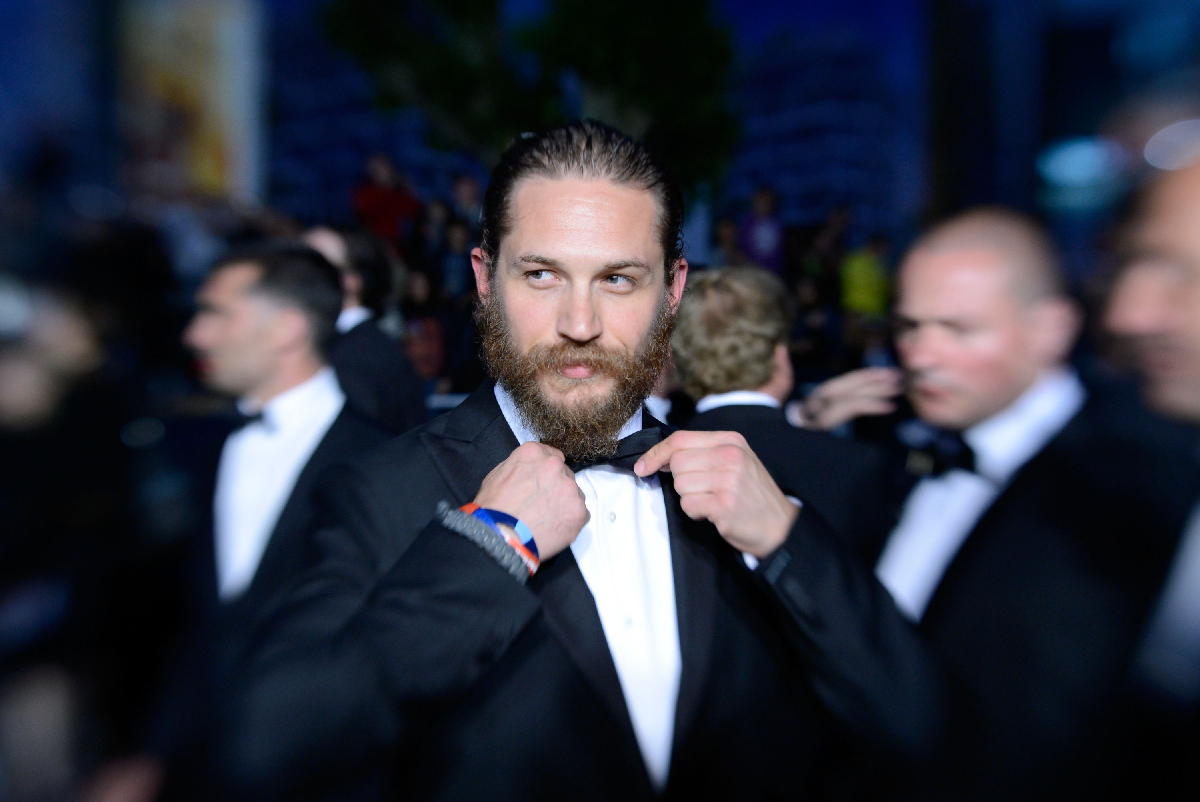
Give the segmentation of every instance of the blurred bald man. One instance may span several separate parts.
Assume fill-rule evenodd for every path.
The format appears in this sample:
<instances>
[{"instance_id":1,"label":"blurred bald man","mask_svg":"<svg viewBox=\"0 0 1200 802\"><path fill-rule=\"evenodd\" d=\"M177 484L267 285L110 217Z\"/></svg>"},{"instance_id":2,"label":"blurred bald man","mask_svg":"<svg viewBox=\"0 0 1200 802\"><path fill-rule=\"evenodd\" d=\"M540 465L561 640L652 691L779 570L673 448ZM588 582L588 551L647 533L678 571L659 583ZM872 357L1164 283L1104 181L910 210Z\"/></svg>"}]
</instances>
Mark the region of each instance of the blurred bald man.
<instances>
[{"instance_id":1,"label":"blurred bald man","mask_svg":"<svg viewBox=\"0 0 1200 802\"><path fill-rule=\"evenodd\" d=\"M904 387L920 419L939 428L942 447L909 454L907 469L916 481L902 503L897 525L860 543L877 576L935 654L945 673L955 718L943 772L935 772L923 797L955 799L1064 799L1103 790L1116 696L1169 558L1173 528L1181 524L1183 508L1160 502L1150 478L1159 475L1163 460L1147 438L1145 417L1114 394L1087 389L1067 361L1079 328L1079 313L1065 294L1053 247L1036 223L1010 212L985 208L951 219L918 240L899 272L896 345L904 371L874 399Z\"/></svg>"},{"instance_id":2,"label":"blurred bald man","mask_svg":"<svg viewBox=\"0 0 1200 802\"><path fill-rule=\"evenodd\" d=\"M1186 453L1180 456L1180 470L1194 497L1199 470L1196 425L1200 424L1200 164L1162 174L1148 189L1126 239L1123 266L1115 284L1104 322L1126 347L1142 380L1143 397L1152 408L1191 427L1178 438ZM1200 750L1200 504L1194 504L1166 584L1137 657L1135 680L1143 702L1135 737L1140 747L1133 766L1138 787L1166 799L1196 799L1200 789L1194 762Z\"/></svg>"}]
</instances>

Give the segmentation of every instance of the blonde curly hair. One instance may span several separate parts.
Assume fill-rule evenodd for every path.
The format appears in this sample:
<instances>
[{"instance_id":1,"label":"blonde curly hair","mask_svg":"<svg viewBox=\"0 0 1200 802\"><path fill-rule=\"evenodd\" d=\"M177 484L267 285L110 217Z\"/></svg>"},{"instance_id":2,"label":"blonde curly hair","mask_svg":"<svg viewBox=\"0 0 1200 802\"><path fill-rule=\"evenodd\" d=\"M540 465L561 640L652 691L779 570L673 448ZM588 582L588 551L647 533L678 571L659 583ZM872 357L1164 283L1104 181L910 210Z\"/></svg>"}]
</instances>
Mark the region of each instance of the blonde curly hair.
<instances>
[{"instance_id":1,"label":"blonde curly hair","mask_svg":"<svg viewBox=\"0 0 1200 802\"><path fill-rule=\"evenodd\" d=\"M705 269L691 275L677 314L675 331L671 342L677 368L685 391L696 400L712 394L760 388L771 379L774 365L773 356L776 346L787 343L790 330L791 309L783 283L774 275L757 267Z\"/></svg>"}]
</instances>

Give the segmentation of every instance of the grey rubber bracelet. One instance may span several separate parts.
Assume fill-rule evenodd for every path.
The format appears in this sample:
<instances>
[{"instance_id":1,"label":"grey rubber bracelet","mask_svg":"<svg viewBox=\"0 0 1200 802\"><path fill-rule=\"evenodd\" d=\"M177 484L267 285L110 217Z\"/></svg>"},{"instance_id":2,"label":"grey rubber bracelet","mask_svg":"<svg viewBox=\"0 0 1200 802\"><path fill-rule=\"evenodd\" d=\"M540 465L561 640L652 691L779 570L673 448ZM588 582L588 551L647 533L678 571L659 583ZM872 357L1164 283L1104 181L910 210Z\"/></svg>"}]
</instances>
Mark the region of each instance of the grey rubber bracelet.
<instances>
[{"instance_id":1,"label":"grey rubber bracelet","mask_svg":"<svg viewBox=\"0 0 1200 802\"><path fill-rule=\"evenodd\" d=\"M494 559L520 583L525 584L529 577L529 570L520 556L509 544L486 524L476 518L453 507L447 502L443 500L438 503L436 515L440 523L445 527L461 535L476 545Z\"/></svg>"}]
</instances>

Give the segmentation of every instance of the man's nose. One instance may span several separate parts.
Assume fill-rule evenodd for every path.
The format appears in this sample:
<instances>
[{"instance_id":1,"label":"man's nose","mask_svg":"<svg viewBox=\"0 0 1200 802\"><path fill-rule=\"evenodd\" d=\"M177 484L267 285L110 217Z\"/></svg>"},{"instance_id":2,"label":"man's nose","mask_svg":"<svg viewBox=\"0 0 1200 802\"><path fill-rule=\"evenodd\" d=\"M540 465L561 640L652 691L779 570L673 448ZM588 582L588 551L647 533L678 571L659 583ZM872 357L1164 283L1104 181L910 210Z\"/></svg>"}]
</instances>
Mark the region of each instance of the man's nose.
<instances>
[{"instance_id":1,"label":"man's nose","mask_svg":"<svg viewBox=\"0 0 1200 802\"><path fill-rule=\"evenodd\" d=\"M1111 332L1121 335L1135 335L1153 333L1162 327L1166 313L1167 291L1163 281L1158 280L1153 270L1134 266L1125 270L1114 287L1105 316L1105 325Z\"/></svg>"},{"instance_id":2,"label":"man's nose","mask_svg":"<svg viewBox=\"0 0 1200 802\"><path fill-rule=\"evenodd\" d=\"M186 327L182 335L181 339L185 347L194 350L200 350L203 346L203 338L200 325L197 318L193 317Z\"/></svg>"},{"instance_id":3,"label":"man's nose","mask_svg":"<svg viewBox=\"0 0 1200 802\"><path fill-rule=\"evenodd\" d=\"M573 288L564 298L557 322L557 333L563 337L581 343L589 342L599 337L603 331L603 327L596 303L589 287Z\"/></svg>"},{"instance_id":4,"label":"man's nose","mask_svg":"<svg viewBox=\"0 0 1200 802\"><path fill-rule=\"evenodd\" d=\"M940 359L940 339L937 334L926 327L919 327L905 335L898 348L904 368L911 370L923 370L936 367Z\"/></svg>"}]
</instances>

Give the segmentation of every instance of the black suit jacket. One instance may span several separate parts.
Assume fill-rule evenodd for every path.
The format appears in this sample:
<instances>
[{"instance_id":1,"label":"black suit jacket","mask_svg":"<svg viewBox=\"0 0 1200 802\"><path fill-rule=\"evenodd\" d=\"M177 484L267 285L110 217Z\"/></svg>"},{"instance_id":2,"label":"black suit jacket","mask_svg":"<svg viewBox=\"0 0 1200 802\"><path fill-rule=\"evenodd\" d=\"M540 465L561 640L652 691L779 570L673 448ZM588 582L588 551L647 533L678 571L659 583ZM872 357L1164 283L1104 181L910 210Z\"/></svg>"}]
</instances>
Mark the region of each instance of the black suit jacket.
<instances>
[{"instance_id":1,"label":"black suit jacket","mask_svg":"<svg viewBox=\"0 0 1200 802\"><path fill-rule=\"evenodd\" d=\"M486 474L518 445L488 384L453 412L356 460L323 481L328 518L320 535L325 555L259 642L229 714L220 768L244 796L293 798L380 759L393 771L396 794L413 799L648 799L656 796L645 771L594 601L569 548L551 560L523 587L475 545L431 520L439 498L458 506L472 500ZM907 662L912 653L875 639L874 632L897 632L895 607L868 584L840 578L852 572L834 537L815 534L814 569L823 575L807 589L830 610L828 621L855 620L854 634L837 627L812 632L801 657L781 636L772 601L742 561L709 524L684 517L667 474L661 474L670 532L682 666L667 797L768 799L813 796L820 785L833 729L817 698L852 731L893 756L919 753L931 739L913 687L928 680L921 666ZM864 661L858 648L889 652Z\"/></svg>"},{"instance_id":2,"label":"black suit jacket","mask_svg":"<svg viewBox=\"0 0 1200 802\"><path fill-rule=\"evenodd\" d=\"M782 410L766 406L737 404L723 406L694 414L684 428L705 431L734 431L740 433L784 493L803 500L840 533L857 532L868 526L878 526L879 522L872 517L878 505L862 504L863 495L877 492L888 462L883 450L866 444L792 426L787 420Z\"/></svg>"},{"instance_id":3,"label":"black suit jacket","mask_svg":"<svg viewBox=\"0 0 1200 802\"><path fill-rule=\"evenodd\" d=\"M401 344L382 331L375 320L367 320L337 337L330 352L330 361L337 373L339 382L347 397L349 406L371 422L394 434L400 434L425 422L427 418L421 381L415 372Z\"/></svg>"},{"instance_id":4,"label":"black suit jacket","mask_svg":"<svg viewBox=\"0 0 1200 802\"><path fill-rule=\"evenodd\" d=\"M148 738L150 750L166 759L172 768L167 798L203 798L197 774L210 738L208 714L225 690L224 682L233 659L244 651L247 638L259 626L282 592L315 560L309 538L314 508L313 499L319 476L331 466L386 440L389 435L346 408L337 416L300 473L283 508L249 587L237 598L227 602L218 599L214 544L211 525L198 545L194 575L198 576L193 629L178 655Z\"/></svg>"},{"instance_id":5,"label":"black suit jacket","mask_svg":"<svg viewBox=\"0 0 1200 802\"><path fill-rule=\"evenodd\" d=\"M1132 404L1100 388L1057 436L1019 471L979 520L944 574L916 630L943 686L938 693L948 736L938 765L926 774L918 798L1025 800L1106 797L1110 792L1114 718L1132 654L1187 512L1188 488L1195 479L1183 470L1171 433ZM764 563L770 571L778 558L785 562L773 587L799 628L810 626L801 603L790 598L786 577L804 573L806 544L795 533L782 550ZM887 532L860 532L872 567L887 538Z\"/></svg>"}]
</instances>

